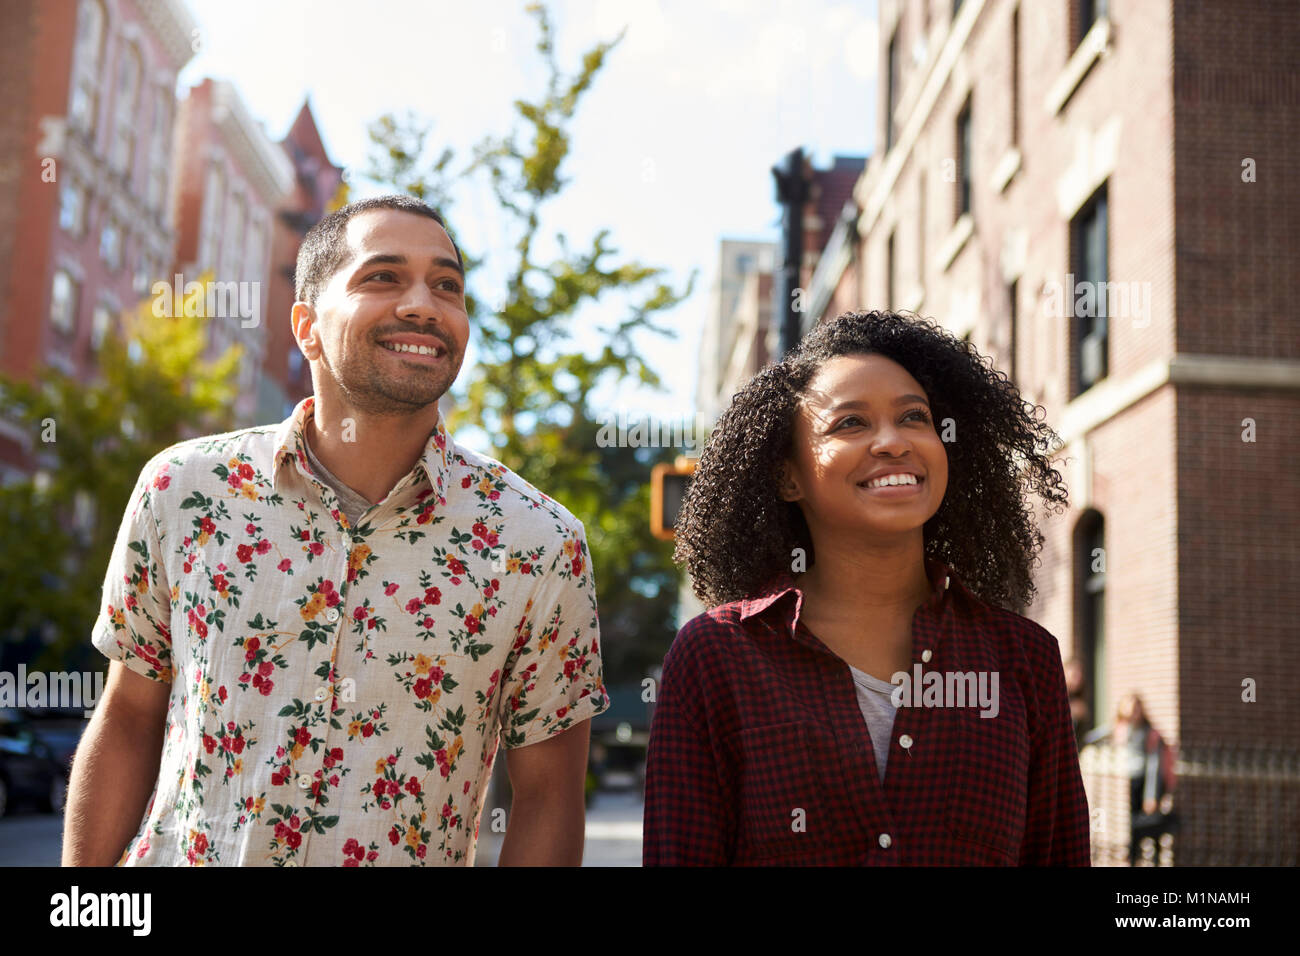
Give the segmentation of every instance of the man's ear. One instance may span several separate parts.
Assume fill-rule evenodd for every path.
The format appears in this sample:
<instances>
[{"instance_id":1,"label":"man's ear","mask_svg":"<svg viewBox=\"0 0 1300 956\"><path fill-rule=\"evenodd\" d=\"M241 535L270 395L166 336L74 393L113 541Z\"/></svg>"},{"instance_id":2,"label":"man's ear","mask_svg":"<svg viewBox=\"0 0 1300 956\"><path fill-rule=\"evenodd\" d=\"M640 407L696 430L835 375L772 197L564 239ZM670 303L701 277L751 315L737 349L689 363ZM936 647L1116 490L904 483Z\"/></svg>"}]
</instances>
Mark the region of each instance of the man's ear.
<instances>
[{"instance_id":1,"label":"man's ear","mask_svg":"<svg viewBox=\"0 0 1300 956\"><path fill-rule=\"evenodd\" d=\"M308 360L314 360L320 356L322 347L317 328L317 315L313 307L302 301L296 301L293 306L291 312L291 323L294 336L298 343L300 349Z\"/></svg>"},{"instance_id":2,"label":"man's ear","mask_svg":"<svg viewBox=\"0 0 1300 956\"><path fill-rule=\"evenodd\" d=\"M783 500L792 502L801 499L803 495L795 476L793 466L789 460L784 460L779 474L778 489L779 497Z\"/></svg>"}]
</instances>

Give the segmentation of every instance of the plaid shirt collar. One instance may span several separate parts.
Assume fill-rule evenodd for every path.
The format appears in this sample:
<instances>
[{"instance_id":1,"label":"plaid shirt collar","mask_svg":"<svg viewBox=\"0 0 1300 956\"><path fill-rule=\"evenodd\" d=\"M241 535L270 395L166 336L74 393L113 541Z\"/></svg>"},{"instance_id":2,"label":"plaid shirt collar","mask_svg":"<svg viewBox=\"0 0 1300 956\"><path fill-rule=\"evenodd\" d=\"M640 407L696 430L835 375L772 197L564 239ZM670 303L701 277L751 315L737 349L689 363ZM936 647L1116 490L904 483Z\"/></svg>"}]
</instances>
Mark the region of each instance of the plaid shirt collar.
<instances>
[{"instance_id":1,"label":"plaid shirt collar","mask_svg":"<svg viewBox=\"0 0 1300 956\"><path fill-rule=\"evenodd\" d=\"M272 484L279 489L281 470L285 463L297 457L303 471L310 474L312 470L308 461L306 452L305 425L314 408L314 396L308 396L298 403L289 417L277 427L272 472ZM455 452L454 443L440 411L436 425L430 435L423 454L416 464L415 468L422 468L431 485L441 495L445 493Z\"/></svg>"},{"instance_id":2,"label":"plaid shirt collar","mask_svg":"<svg viewBox=\"0 0 1300 956\"><path fill-rule=\"evenodd\" d=\"M781 622L792 639L809 644L804 635L812 639L811 645L821 650L827 650L823 644L805 630L804 634L800 634L799 623L803 600L803 593L796 583L792 572L785 571L757 595L741 601L739 614L741 622L768 613L775 615L781 610L777 605L784 603L786 609L782 615ZM934 633L946 633L949 629L942 626L948 622L957 594L968 598L972 597L948 565L928 555L924 558L927 574L932 586L931 596L916 610L918 615L934 615L939 626ZM919 637L918 650L922 652L936 649L925 639ZM786 596L793 594L795 598L793 603L782 601ZM957 650L954 646L951 650L956 661Z\"/></svg>"}]
</instances>

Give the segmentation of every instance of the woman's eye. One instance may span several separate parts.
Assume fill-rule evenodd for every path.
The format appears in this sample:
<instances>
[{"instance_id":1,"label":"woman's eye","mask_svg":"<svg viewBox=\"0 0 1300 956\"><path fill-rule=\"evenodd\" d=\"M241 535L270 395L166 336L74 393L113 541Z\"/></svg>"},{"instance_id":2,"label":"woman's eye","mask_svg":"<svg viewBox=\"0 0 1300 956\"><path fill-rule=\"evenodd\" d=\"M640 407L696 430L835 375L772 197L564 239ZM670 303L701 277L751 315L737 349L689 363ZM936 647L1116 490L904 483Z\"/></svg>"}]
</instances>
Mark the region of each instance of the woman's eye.
<instances>
[{"instance_id":1,"label":"woman's eye","mask_svg":"<svg viewBox=\"0 0 1300 956\"><path fill-rule=\"evenodd\" d=\"M914 409L904 414L904 420L912 419L922 421L920 422L929 423L930 418L927 412L921 409Z\"/></svg>"},{"instance_id":2,"label":"woman's eye","mask_svg":"<svg viewBox=\"0 0 1300 956\"><path fill-rule=\"evenodd\" d=\"M859 416L853 415L849 415L840 421L836 426L837 429L851 423L864 424L863 420Z\"/></svg>"}]
</instances>

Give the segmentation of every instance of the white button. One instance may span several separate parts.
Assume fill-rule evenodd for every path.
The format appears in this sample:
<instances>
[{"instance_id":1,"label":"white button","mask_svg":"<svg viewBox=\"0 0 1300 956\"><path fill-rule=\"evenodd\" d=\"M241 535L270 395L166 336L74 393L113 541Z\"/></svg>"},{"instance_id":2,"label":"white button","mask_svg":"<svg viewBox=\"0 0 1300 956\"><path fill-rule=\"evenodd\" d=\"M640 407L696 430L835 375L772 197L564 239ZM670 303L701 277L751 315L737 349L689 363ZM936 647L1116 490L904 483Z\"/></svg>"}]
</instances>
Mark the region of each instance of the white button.
<instances>
[{"instance_id":1,"label":"white button","mask_svg":"<svg viewBox=\"0 0 1300 956\"><path fill-rule=\"evenodd\" d=\"M881 833L878 839L878 843L882 848L886 848L890 847L892 840L888 833Z\"/></svg>"},{"instance_id":2,"label":"white button","mask_svg":"<svg viewBox=\"0 0 1300 956\"><path fill-rule=\"evenodd\" d=\"M943 588L947 590L949 586L950 578L949 576L945 576Z\"/></svg>"},{"instance_id":3,"label":"white button","mask_svg":"<svg viewBox=\"0 0 1300 956\"><path fill-rule=\"evenodd\" d=\"M336 622L339 618L339 613L336 608L330 607L325 615L327 620L332 623Z\"/></svg>"},{"instance_id":4,"label":"white button","mask_svg":"<svg viewBox=\"0 0 1300 956\"><path fill-rule=\"evenodd\" d=\"M905 749L908 749L912 746L913 742L912 738L908 734L903 734L899 739L900 746Z\"/></svg>"},{"instance_id":5,"label":"white button","mask_svg":"<svg viewBox=\"0 0 1300 956\"><path fill-rule=\"evenodd\" d=\"M324 687L320 687L315 693L314 697L316 701L325 701L329 695L328 689Z\"/></svg>"},{"instance_id":6,"label":"white button","mask_svg":"<svg viewBox=\"0 0 1300 956\"><path fill-rule=\"evenodd\" d=\"M312 784L312 779L310 775L305 774L301 774L297 780L299 788L305 790L310 788Z\"/></svg>"},{"instance_id":7,"label":"white button","mask_svg":"<svg viewBox=\"0 0 1300 956\"><path fill-rule=\"evenodd\" d=\"M291 859L286 861L284 865L287 867L295 867L299 864L294 860Z\"/></svg>"},{"instance_id":8,"label":"white button","mask_svg":"<svg viewBox=\"0 0 1300 956\"><path fill-rule=\"evenodd\" d=\"M922 662L929 662L932 657L932 650L927 649L922 652L921 657Z\"/></svg>"}]
</instances>

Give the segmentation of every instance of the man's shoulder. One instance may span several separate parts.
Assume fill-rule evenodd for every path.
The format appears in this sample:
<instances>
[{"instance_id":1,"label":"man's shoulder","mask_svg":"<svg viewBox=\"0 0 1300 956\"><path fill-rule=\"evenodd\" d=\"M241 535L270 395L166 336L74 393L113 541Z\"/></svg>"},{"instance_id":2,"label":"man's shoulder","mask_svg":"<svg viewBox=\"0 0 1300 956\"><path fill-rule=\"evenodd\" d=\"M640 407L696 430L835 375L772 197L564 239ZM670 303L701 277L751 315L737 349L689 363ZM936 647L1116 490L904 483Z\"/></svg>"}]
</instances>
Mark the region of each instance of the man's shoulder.
<instances>
[{"instance_id":1,"label":"man's shoulder","mask_svg":"<svg viewBox=\"0 0 1300 956\"><path fill-rule=\"evenodd\" d=\"M275 447L278 425L259 425L217 434L196 437L177 442L156 453L141 469L140 481L155 492L174 492L178 481L210 477L216 480L224 480L219 472L244 465L249 466L260 480L269 481Z\"/></svg>"},{"instance_id":2,"label":"man's shoulder","mask_svg":"<svg viewBox=\"0 0 1300 956\"><path fill-rule=\"evenodd\" d=\"M535 526L540 533L551 527L561 537L586 534L583 523L564 506L499 461L481 453L457 446L453 461L453 487L457 492L470 494L485 502L496 502L501 508L506 520L517 526Z\"/></svg>"}]
</instances>

